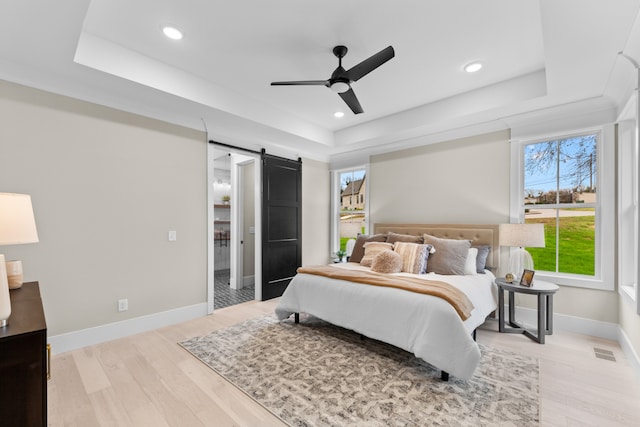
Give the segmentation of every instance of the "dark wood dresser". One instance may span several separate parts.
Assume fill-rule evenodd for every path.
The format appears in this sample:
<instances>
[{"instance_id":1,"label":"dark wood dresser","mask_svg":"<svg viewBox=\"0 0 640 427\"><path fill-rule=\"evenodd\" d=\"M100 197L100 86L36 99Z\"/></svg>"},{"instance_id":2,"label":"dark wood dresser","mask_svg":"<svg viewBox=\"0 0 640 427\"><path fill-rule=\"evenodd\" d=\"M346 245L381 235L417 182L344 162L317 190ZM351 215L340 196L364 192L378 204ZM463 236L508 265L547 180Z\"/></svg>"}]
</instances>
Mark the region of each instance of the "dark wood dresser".
<instances>
[{"instance_id":1,"label":"dark wood dresser","mask_svg":"<svg viewBox=\"0 0 640 427\"><path fill-rule=\"evenodd\" d=\"M46 325L38 282L23 283L21 288L10 291L11 303L11 314L6 327L0 329L0 426L18 426L22 427L47 425L47 358L48 360Z\"/></svg>"}]
</instances>

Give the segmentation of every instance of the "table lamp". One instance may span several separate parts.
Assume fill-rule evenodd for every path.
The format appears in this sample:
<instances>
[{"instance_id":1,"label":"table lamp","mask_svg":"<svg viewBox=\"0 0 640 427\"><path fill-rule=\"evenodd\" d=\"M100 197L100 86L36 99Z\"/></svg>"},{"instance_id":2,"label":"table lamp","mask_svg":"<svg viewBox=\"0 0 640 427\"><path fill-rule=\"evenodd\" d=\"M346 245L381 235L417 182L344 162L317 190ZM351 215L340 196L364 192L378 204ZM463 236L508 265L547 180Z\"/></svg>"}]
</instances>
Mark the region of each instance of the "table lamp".
<instances>
[{"instance_id":1,"label":"table lamp","mask_svg":"<svg viewBox=\"0 0 640 427\"><path fill-rule=\"evenodd\" d=\"M513 278L519 277L525 269L534 270L534 263L530 254L526 251L525 247L545 247L544 223L527 223L525 224L501 224L499 228L499 242L500 246L519 248L514 252L510 253L508 275L510 274Z\"/></svg>"},{"instance_id":2,"label":"table lamp","mask_svg":"<svg viewBox=\"0 0 640 427\"><path fill-rule=\"evenodd\" d=\"M38 237L30 195L7 193L0 193L0 246L38 242ZM9 317L11 313L11 309L9 289L9 283L4 255L0 254L0 327L6 326ZM9 264L13 274L12 281L14 287L18 287L22 285L22 271L20 262L10 262Z\"/></svg>"}]
</instances>

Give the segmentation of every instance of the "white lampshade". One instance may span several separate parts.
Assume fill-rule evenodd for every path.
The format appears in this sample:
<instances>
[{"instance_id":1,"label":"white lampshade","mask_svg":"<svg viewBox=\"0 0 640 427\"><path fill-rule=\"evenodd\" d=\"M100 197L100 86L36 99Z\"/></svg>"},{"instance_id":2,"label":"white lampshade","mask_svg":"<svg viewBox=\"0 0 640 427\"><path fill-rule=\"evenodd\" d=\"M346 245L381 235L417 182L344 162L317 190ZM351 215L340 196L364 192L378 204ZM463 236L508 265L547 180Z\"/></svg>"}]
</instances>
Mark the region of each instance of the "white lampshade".
<instances>
[{"instance_id":1,"label":"white lampshade","mask_svg":"<svg viewBox=\"0 0 640 427\"><path fill-rule=\"evenodd\" d=\"M515 247L545 247L544 224L540 223L529 223L527 224L501 224L499 228L499 242L500 246Z\"/></svg>"},{"instance_id":2,"label":"white lampshade","mask_svg":"<svg viewBox=\"0 0 640 427\"><path fill-rule=\"evenodd\" d=\"M499 228L499 242L500 246L513 247L519 248L511 251L509 259L509 272L518 278L525 269L534 270L534 263L532 257L524 248L527 247L545 247L544 223L530 223L528 224L501 224Z\"/></svg>"},{"instance_id":3,"label":"white lampshade","mask_svg":"<svg viewBox=\"0 0 640 427\"><path fill-rule=\"evenodd\" d=\"M39 242L32 205L30 196L24 194L4 193L0 193L0 245L7 245L31 243Z\"/></svg>"}]
</instances>

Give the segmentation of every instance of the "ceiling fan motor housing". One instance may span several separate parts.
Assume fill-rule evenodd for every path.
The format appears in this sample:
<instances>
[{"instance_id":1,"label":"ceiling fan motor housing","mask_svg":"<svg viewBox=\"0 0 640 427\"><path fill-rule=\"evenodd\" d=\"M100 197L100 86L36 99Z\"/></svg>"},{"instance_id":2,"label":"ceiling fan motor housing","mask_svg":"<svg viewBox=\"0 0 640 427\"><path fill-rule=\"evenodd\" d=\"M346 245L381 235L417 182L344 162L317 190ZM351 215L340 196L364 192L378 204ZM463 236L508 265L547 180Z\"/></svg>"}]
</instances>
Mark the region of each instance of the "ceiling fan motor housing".
<instances>
[{"instance_id":1,"label":"ceiling fan motor housing","mask_svg":"<svg viewBox=\"0 0 640 427\"><path fill-rule=\"evenodd\" d=\"M347 53L348 52L348 48L347 47L342 45L338 45L333 48L333 51L334 55L340 59L344 57Z\"/></svg>"}]
</instances>

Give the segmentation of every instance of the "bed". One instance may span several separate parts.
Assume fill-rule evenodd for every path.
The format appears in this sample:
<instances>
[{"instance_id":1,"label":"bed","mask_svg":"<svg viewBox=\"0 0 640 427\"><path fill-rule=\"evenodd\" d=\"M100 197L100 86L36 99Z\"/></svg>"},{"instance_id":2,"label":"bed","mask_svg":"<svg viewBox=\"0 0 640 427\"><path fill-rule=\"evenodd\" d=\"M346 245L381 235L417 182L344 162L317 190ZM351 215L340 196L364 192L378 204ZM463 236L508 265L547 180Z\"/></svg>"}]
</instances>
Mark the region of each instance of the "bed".
<instances>
[{"instance_id":1,"label":"bed","mask_svg":"<svg viewBox=\"0 0 640 427\"><path fill-rule=\"evenodd\" d=\"M473 305L466 319L451 304L441 297L384 286L371 286L314 274L298 273L293 279L279 301L275 310L278 319L283 320L294 314L297 322L300 313L306 313L331 323L354 331L364 336L391 344L410 352L440 370L445 381L450 374L464 380L471 377L480 361L480 351L475 339L475 331L497 307L497 290L493 273L499 266L498 225L440 224L375 224L373 236L419 236L428 235L436 238L469 241L472 247L484 247L486 256L482 274L439 274L432 272L426 274L394 273L386 275L394 280L405 277L421 280L434 280L452 285L455 292L462 291ZM355 262L333 264L332 269L337 272L346 271L349 275L366 273L372 269Z\"/></svg>"}]
</instances>

